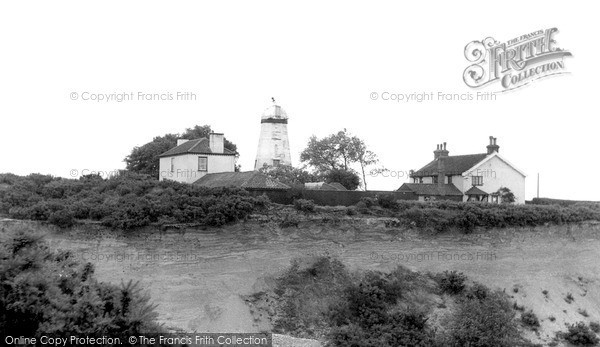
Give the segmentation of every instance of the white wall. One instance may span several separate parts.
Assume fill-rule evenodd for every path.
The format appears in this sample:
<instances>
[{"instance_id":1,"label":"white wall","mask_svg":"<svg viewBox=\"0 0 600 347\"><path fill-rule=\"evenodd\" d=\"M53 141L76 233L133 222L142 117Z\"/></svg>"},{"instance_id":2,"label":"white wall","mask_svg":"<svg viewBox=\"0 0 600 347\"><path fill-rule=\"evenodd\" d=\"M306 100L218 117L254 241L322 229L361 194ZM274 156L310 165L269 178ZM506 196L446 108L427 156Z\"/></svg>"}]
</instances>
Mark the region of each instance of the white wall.
<instances>
[{"instance_id":1,"label":"white wall","mask_svg":"<svg viewBox=\"0 0 600 347\"><path fill-rule=\"evenodd\" d=\"M467 190L471 188L471 176L483 176L483 186L479 186L477 187L488 193L496 192L500 187L508 187L514 194L516 199L516 203L521 204L525 203L525 177L501 159L498 157L493 157L469 173L466 173L468 180L463 180L463 187L461 191L465 192Z\"/></svg>"},{"instance_id":2,"label":"white wall","mask_svg":"<svg viewBox=\"0 0 600 347\"><path fill-rule=\"evenodd\" d=\"M231 172L235 171L235 156L231 155L194 154L187 154L170 157L160 157L160 163L159 180L169 179L172 180L185 183L192 183L203 176L208 173ZM198 157L203 157L208 157L208 164L207 171L198 171ZM174 158L174 170L171 172L171 158Z\"/></svg>"},{"instance_id":3,"label":"white wall","mask_svg":"<svg viewBox=\"0 0 600 347\"><path fill-rule=\"evenodd\" d=\"M273 165L273 159L279 159L281 165L292 165L290 152L290 148L288 136L287 124L279 123L261 123L261 130L255 165L255 170L262 168L265 163L268 165Z\"/></svg>"}]
</instances>

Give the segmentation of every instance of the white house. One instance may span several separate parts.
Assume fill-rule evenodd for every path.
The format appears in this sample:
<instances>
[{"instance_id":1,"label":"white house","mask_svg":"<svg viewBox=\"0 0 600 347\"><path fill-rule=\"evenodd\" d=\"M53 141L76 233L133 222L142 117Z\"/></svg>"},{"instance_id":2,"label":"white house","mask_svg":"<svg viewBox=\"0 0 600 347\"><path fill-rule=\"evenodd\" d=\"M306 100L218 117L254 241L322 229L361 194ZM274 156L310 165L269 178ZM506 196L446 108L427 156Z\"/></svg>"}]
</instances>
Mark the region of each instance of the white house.
<instances>
[{"instance_id":1,"label":"white house","mask_svg":"<svg viewBox=\"0 0 600 347\"><path fill-rule=\"evenodd\" d=\"M177 146L160 155L159 171L159 180L167 179L185 183L192 183L205 175L210 173L235 172L235 162L236 156L234 152L224 148L224 135L220 133L211 133L208 138L203 138L191 140L187 140L181 139L177 141Z\"/></svg>"},{"instance_id":2,"label":"white house","mask_svg":"<svg viewBox=\"0 0 600 347\"><path fill-rule=\"evenodd\" d=\"M499 148L494 137L490 136L490 143L487 147L487 153L450 156L445 143L438 145L434 153L434 160L429 163L419 170L411 172L411 183L405 183L397 191L412 192L418 196L419 200L438 199L442 198L454 200L498 202L498 190L503 187L510 189L515 196L515 202L521 204L525 202L525 174L499 154Z\"/></svg>"}]
</instances>

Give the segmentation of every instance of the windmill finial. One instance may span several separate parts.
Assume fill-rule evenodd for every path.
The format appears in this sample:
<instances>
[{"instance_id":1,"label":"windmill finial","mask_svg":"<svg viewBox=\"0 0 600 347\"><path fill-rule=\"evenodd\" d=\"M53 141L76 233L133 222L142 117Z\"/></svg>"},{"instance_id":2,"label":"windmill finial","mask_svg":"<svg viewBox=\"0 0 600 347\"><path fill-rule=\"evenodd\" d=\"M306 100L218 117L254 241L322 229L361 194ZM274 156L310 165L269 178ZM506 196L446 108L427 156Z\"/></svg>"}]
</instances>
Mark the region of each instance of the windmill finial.
<instances>
[{"instance_id":1,"label":"windmill finial","mask_svg":"<svg viewBox=\"0 0 600 347\"><path fill-rule=\"evenodd\" d=\"M273 103L276 103L275 98L273 97L271 98Z\"/></svg>"}]
</instances>

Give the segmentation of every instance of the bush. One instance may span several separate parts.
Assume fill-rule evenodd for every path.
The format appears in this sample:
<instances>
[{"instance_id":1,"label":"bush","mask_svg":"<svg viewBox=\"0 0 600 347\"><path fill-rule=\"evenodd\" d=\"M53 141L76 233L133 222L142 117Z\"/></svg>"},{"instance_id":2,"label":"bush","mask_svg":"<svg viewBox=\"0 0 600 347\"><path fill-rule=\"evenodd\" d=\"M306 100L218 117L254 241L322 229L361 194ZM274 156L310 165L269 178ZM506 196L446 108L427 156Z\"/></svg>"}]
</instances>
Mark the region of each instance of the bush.
<instances>
[{"instance_id":1,"label":"bush","mask_svg":"<svg viewBox=\"0 0 600 347\"><path fill-rule=\"evenodd\" d=\"M522 340L516 324L514 320L514 314L506 297L502 292L490 292L486 296L480 299L471 298L460 298L458 302L458 310L454 317L444 344L452 346L510 347L519 345Z\"/></svg>"},{"instance_id":2,"label":"bush","mask_svg":"<svg viewBox=\"0 0 600 347\"><path fill-rule=\"evenodd\" d=\"M353 216L358 214L358 211L356 207L354 206L348 206L346 210L346 214L349 216Z\"/></svg>"},{"instance_id":3,"label":"bush","mask_svg":"<svg viewBox=\"0 0 600 347\"><path fill-rule=\"evenodd\" d=\"M294 227L298 227L300 222L300 219L296 215L287 213L289 214L285 214L282 220L278 225L282 228Z\"/></svg>"},{"instance_id":4,"label":"bush","mask_svg":"<svg viewBox=\"0 0 600 347\"><path fill-rule=\"evenodd\" d=\"M590 329L594 332L596 333L600 333L600 322L590 322L589 325Z\"/></svg>"},{"instance_id":5,"label":"bush","mask_svg":"<svg viewBox=\"0 0 600 347\"><path fill-rule=\"evenodd\" d=\"M68 228L73 226L74 224L74 217L73 213L68 210L64 209L63 210L59 210L55 212L51 213L48 219L48 222L57 226L61 228Z\"/></svg>"},{"instance_id":6,"label":"bush","mask_svg":"<svg viewBox=\"0 0 600 347\"><path fill-rule=\"evenodd\" d=\"M567 332L562 333L562 337L567 341L572 344L578 346L593 346L599 344L600 340L592 330L583 322L579 322L571 325L567 325Z\"/></svg>"},{"instance_id":7,"label":"bush","mask_svg":"<svg viewBox=\"0 0 600 347\"><path fill-rule=\"evenodd\" d=\"M2 234L2 241L0 245L0 278L2 282L0 289L0 306L2 310L0 317L0 325L3 331L19 336L36 337L49 334L57 336L82 335L95 336L101 335L124 339L131 335L135 335L147 332L160 332L161 328L156 322L155 306L150 303L150 298L142 293L138 285L132 282L118 286L97 281L94 276L94 269L91 263L79 263L69 251L51 252L39 236L26 229L20 229Z\"/></svg>"},{"instance_id":8,"label":"bush","mask_svg":"<svg viewBox=\"0 0 600 347\"><path fill-rule=\"evenodd\" d=\"M521 320L524 325L534 329L539 327L540 325L539 319L538 319L537 315L530 310L521 314Z\"/></svg>"},{"instance_id":9,"label":"bush","mask_svg":"<svg viewBox=\"0 0 600 347\"><path fill-rule=\"evenodd\" d=\"M400 207L397 203L395 196L391 194L385 194L383 195L378 195L377 198L377 203L383 208L389 209L396 210Z\"/></svg>"},{"instance_id":10,"label":"bush","mask_svg":"<svg viewBox=\"0 0 600 347\"><path fill-rule=\"evenodd\" d=\"M443 293L446 293L454 295L461 293L465 289L466 285L467 276L462 273L458 273L455 271L445 271L442 273L437 275L435 279L437 280L439 286Z\"/></svg>"},{"instance_id":11,"label":"bush","mask_svg":"<svg viewBox=\"0 0 600 347\"><path fill-rule=\"evenodd\" d=\"M312 200L304 199L297 199L295 200L294 201L294 207L299 211L301 211L305 213L311 213L315 212L315 204Z\"/></svg>"},{"instance_id":12,"label":"bush","mask_svg":"<svg viewBox=\"0 0 600 347\"><path fill-rule=\"evenodd\" d=\"M42 220L63 227L71 226L74 218L99 220L106 226L121 229L132 229L166 221L173 223L200 223L212 226L219 226L246 218L256 210L266 208L270 201L264 196L253 198L245 190L237 188L207 188L170 181L157 181L146 175L124 173L105 180L98 176L84 176L78 180L55 178L51 176L33 175L24 177L16 176L5 176L4 180L8 186L0 190L0 208L12 218Z\"/></svg>"}]
</instances>

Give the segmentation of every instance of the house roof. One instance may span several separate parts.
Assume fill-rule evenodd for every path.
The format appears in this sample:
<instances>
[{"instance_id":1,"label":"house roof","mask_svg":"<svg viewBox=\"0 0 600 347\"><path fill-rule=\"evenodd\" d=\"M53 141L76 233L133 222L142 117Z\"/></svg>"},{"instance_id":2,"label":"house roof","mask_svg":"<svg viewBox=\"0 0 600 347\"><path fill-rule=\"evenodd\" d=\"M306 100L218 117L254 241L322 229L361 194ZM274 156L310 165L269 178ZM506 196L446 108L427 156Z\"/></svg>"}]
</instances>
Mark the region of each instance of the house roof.
<instances>
[{"instance_id":1,"label":"house roof","mask_svg":"<svg viewBox=\"0 0 600 347\"><path fill-rule=\"evenodd\" d=\"M451 156L444 157L444 166L446 175L459 175L472 168L477 164L484 160L488 155L484 152L479 154L475 154ZM438 164L439 158L432 161L420 169L412 173L410 177L419 177L436 176L438 173Z\"/></svg>"},{"instance_id":2,"label":"house roof","mask_svg":"<svg viewBox=\"0 0 600 347\"><path fill-rule=\"evenodd\" d=\"M524 177L528 176L523 172L523 171L519 169L511 163L507 161L504 157L500 156L497 152L494 152L494 153L488 156L483 160L475 164L475 165L464 172L463 175L469 172L473 171L486 162L492 159L493 158L497 158L512 168Z\"/></svg>"},{"instance_id":3,"label":"house roof","mask_svg":"<svg viewBox=\"0 0 600 347\"><path fill-rule=\"evenodd\" d=\"M412 192L417 195L438 196L461 196L463 195L457 187L452 184L444 184L442 185L434 184L405 183L396 191L403 192Z\"/></svg>"},{"instance_id":4,"label":"house roof","mask_svg":"<svg viewBox=\"0 0 600 347\"><path fill-rule=\"evenodd\" d=\"M225 187L232 186L241 188L260 189L289 189L290 187L257 171L247 171L245 172L228 172L208 174L196 180L193 184L206 187Z\"/></svg>"},{"instance_id":5,"label":"house roof","mask_svg":"<svg viewBox=\"0 0 600 347\"><path fill-rule=\"evenodd\" d=\"M486 195L484 196L490 195L476 186L472 186L470 189L465 192L465 195Z\"/></svg>"},{"instance_id":6,"label":"house roof","mask_svg":"<svg viewBox=\"0 0 600 347\"><path fill-rule=\"evenodd\" d=\"M310 183L305 183L304 185L306 189L315 190L321 190L338 191L342 190L343 191L347 190L344 186L337 182L330 183L320 182L308 182Z\"/></svg>"},{"instance_id":7,"label":"house roof","mask_svg":"<svg viewBox=\"0 0 600 347\"><path fill-rule=\"evenodd\" d=\"M180 145L173 148L161 154L159 157L172 156L180 155L185 154L207 154L230 155L235 155L235 153L225 147L223 153L213 153L210 148L209 139L205 138L201 138L187 141Z\"/></svg>"}]
</instances>

